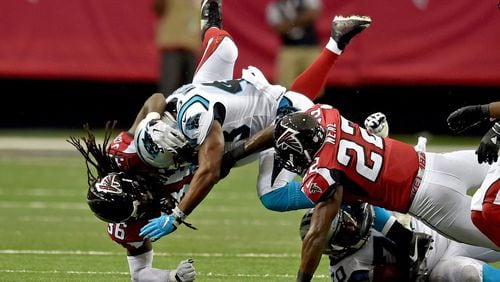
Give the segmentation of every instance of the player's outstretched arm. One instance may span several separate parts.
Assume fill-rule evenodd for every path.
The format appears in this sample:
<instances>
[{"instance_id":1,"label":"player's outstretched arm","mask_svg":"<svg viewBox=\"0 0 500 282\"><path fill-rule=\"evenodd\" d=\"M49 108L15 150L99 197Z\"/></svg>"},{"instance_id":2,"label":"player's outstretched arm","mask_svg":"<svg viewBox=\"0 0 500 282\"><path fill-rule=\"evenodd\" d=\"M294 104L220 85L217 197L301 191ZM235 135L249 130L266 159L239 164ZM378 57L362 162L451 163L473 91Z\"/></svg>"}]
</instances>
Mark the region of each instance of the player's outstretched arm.
<instances>
[{"instance_id":1,"label":"player's outstretched arm","mask_svg":"<svg viewBox=\"0 0 500 282\"><path fill-rule=\"evenodd\" d=\"M460 108L451 113L447 118L448 127L454 132L459 133L464 131L481 123L488 121L490 117L489 104L484 104L482 105L471 105Z\"/></svg>"},{"instance_id":2,"label":"player's outstretched arm","mask_svg":"<svg viewBox=\"0 0 500 282\"><path fill-rule=\"evenodd\" d=\"M301 261L299 270L297 274L297 281L311 281L312 277L318 266L324 249L328 239L328 232L332 222L339 210L343 193L343 189L342 186L338 186L334 194L327 200L320 202L315 206L311 221L310 229L306 234L303 240L302 244Z\"/></svg>"},{"instance_id":3,"label":"player's outstretched arm","mask_svg":"<svg viewBox=\"0 0 500 282\"><path fill-rule=\"evenodd\" d=\"M213 124L209 134L201 145L198 154L198 161L199 165L191 181L189 190L179 204L179 208L183 211L185 215L189 215L209 193L213 187L220 179L220 170L222 159L224 152L224 140L222 127L219 122L215 121Z\"/></svg>"},{"instance_id":4,"label":"player's outstretched arm","mask_svg":"<svg viewBox=\"0 0 500 282\"><path fill-rule=\"evenodd\" d=\"M171 214L165 214L159 217L150 220L148 224L141 228L140 236L156 241L162 237L167 235L175 231L179 225L183 223L191 227L185 220L187 216L195 209L208 194L216 183L220 180L220 170L222 158L224 151L224 138L221 124L215 120L208 135L200 146L198 153L198 158L199 166L195 172L190 184L190 188L181 201L178 206L174 208Z\"/></svg>"},{"instance_id":5,"label":"player's outstretched arm","mask_svg":"<svg viewBox=\"0 0 500 282\"><path fill-rule=\"evenodd\" d=\"M223 159L221 165L221 179L228 175L230 169L234 166L236 162L248 156L272 147L273 145L273 138L274 124L260 131L253 136L249 139L244 142L242 142L229 151L224 154Z\"/></svg>"}]
</instances>

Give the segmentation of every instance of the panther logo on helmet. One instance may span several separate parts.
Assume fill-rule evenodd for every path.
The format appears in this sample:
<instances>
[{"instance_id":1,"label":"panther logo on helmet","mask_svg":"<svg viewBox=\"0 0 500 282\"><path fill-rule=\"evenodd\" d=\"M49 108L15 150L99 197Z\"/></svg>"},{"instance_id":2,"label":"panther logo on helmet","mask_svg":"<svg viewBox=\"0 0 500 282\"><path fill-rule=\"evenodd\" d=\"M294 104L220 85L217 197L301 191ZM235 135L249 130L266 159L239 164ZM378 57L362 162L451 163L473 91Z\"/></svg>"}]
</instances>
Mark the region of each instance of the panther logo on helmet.
<instances>
[{"instance_id":1,"label":"panther logo on helmet","mask_svg":"<svg viewBox=\"0 0 500 282\"><path fill-rule=\"evenodd\" d=\"M144 147L145 150L154 158L156 158L162 149L160 149L158 145L153 141L151 135L146 131L144 135L140 138ZM149 122L151 123L147 126L150 126L152 122ZM157 121L152 121L155 122Z\"/></svg>"},{"instance_id":2,"label":"panther logo on helmet","mask_svg":"<svg viewBox=\"0 0 500 282\"><path fill-rule=\"evenodd\" d=\"M174 159L176 154L171 151L160 148L153 140L150 131L156 130L153 126L161 121L158 119L154 119L144 124L139 125L135 133L134 141L137 149L137 153L139 157L144 163L148 164L153 167L157 168L168 169L176 170L176 164Z\"/></svg>"}]
</instances>

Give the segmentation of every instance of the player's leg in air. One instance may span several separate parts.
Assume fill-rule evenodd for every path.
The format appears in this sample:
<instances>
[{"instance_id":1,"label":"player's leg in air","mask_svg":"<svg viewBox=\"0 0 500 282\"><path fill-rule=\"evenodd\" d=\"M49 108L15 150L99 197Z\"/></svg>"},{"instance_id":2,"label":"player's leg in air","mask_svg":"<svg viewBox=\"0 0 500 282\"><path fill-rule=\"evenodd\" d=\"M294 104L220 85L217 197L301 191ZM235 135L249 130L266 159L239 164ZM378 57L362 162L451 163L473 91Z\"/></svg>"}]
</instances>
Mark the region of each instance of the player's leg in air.
<instances>
[{"instance_id":1,"label":"player's leg in air","mask_svg":"<svg viewBox=\"0 0 500 282\"><path fill-rule=\"evenodd\" d=\"M302 74L297 77L289 91L284 95L290 99L281 99L278 112L284 114L299 109L304 109L312 106L312 102L301 95L293 95L294 92L302 93L312 100L318 96L324 86L329 71L339 56L344 50L351 39L365 29L372 23L370 17L351 16L349 17L335 17L332 23L331 37L320 55ZM282 168L274 156L274 149L270 149L260 153L260 161L258 181L257 185L258 195L263 205L268 209L276 211L287 211L299 209L310 208L314 205L305 195L300 189L300 182L294 180L297 175Z\"/></svg>"},{"instance_id":2,"label":"player's leg in air","mask_svg":"<svg viewBox=\"0 0 500 282\"><path fill-rule=\"evenodd\" d=\"M203 41L202 46L202 55L199 63L196 69L193 79L193 83L199 83L211 81L233 79L234 66L238 55L238 49L228 32L222 29L222 0L203 0L201 6L201 32Z\"/></svg>"},{"instance_id":3,"label":"player's leg in air","mask_svg":"<svg viewBox=\"0 0 500 282\"><path fill-rule=\"evenodd\" d=\"M478 190L473 195L471 207L471 215L474 225L484 234L498 246L500 247L500 163L495 162L491 166L485 179Z\"/></svg>"},{"instance_id":4,"label":"player's leg in air","mask_svg":"<svg viewBox=\"0 0 500 282\"><path fill-rule=\"evenodd\" d=\"M337 16L332 22L331 34L328 42L314 62L296 78L290 87L291 91L302 93L310 99L313 100L317 98L324 86L329 72L332 67L344 50L352 38L368 27L371 23L370 17L360 16L341 17Z\"/></svg>"}]
</instances>

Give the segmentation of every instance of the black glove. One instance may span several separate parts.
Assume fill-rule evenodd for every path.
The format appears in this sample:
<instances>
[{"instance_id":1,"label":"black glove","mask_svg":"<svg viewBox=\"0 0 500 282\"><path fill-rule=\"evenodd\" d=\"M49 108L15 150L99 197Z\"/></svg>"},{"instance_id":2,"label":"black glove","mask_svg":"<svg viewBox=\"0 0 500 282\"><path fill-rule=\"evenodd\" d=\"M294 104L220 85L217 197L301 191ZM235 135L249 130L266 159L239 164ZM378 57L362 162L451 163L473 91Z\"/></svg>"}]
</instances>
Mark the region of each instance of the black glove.
<instances>
[{"instance_id":1,"label":"black glove","mask_svg":"<svg viewBox=\"0 0 500 282\"><path fill-rule=\"evenodd\" d=\"M497 122L482 138L479 146L476 152L478 157L478 161L480 164L487 161L490 165L498 160L498 153L500 146L500 122Z\"/></svg>"},{"instance_id":2,"label":"black glove","mask_svg":"<svg viewBox=\"0 0 500 282\"><path fill-rule=\"evenodd\" d=\"M489 104L483 104L485 105L480 105L466 106L458 109L453 112L448 116L447 121L449 128L454 132L459 133L464 131L468 129L485 121L489 120Z\"/></svg>"}]
</instances>

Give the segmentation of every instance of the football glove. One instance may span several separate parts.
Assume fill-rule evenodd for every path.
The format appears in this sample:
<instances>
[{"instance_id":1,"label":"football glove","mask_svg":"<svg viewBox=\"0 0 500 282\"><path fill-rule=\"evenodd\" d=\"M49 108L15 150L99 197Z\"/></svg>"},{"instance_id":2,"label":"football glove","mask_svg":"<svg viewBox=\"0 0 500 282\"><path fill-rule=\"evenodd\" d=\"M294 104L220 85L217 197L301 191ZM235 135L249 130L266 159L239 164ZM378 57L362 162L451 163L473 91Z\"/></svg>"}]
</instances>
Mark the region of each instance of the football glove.
<instances>
[{"instance_id":1,"label":"football glove","mask_svg":"<svg viewBox=\"0 0 500 282\"><path fill-rule=\"evenodd\" d=\"M365 127L369 133L376 135L383 138L387 137L389 133L389 126L387 122L386 116L382 113L381 112L377 112L370 115L365 119L364 123Z\"/></svg>"},{"instance_id":2,"label":"football glove","mask_svg":"<svg viewBox=\"0 0 500 282\"><path fill-rule=\"evenodd\" d=\"M479 164L486 162L490 165L498 160L498 153L500 146L500 122L497 122L482 138L479 146L476 152L478 159Z\"/></svg>"},{"instance_id":3,"label":"football glove","mask_svg":"<svg viewBox=\"0 0 500 282\"><path fill-rule=\"evenodd\" d=\"M194 261L191 259L186 259L188 260L181 261L176 270L171 271L169 275L169 281L186 282L191 282L195 280L197 274L194 267L193 266Z\"/></svg>"},{"instance_id":4,"label":"football glove","mask_svg":"<svg viewBox=\"0 0 500 282\"><path fill-rule=\"evenodd\" d=\"M149 238L153 241L155 241L166 235L167 235L175 231L180 223L173 214L165 214L158 217L150 220L146 225L141 228L139 235L145 238Z\"/></svg>"},{"instance_id":5,"label":"football glove","mask_svg":"<svg viewBox=\"0 0 500 282\"><path fill-rule=\"evenodd\" d=\"M146 225L141 228L139 235L145 238L149 238L153 241L156 241L162 237L174 232L181 223L185 224L187 226L192 229L197 230L193 225L184 221L187 216L177 206L173 209L171 214L164 214L159 217L150 220Z\"/></svg>"},{"instance_id":6,"label":"football glove","mask_svg":"<svg viewBox=\"0 0 500 282\"><path fill-rule=\"evenodd\" d=\"M451 113L447 118L448 127L454 132L460 133L485 121L489 120L489 104L482 105L476 105L466 106L458 109Z\"/></svg>"},{"instance_id":7,"label":"football glove","mask_svg":"<svg viewBox=\"0 0 500 282\"><path fill-rule=\"evenodd\" d=\"M177 153L187 142L184 136L177 128L175 121L170 114L166 113L162 119L154 119L150 121L150 125L148 131L153 141L160 147L172 153Z\"/></svg>"}]
</instances>

